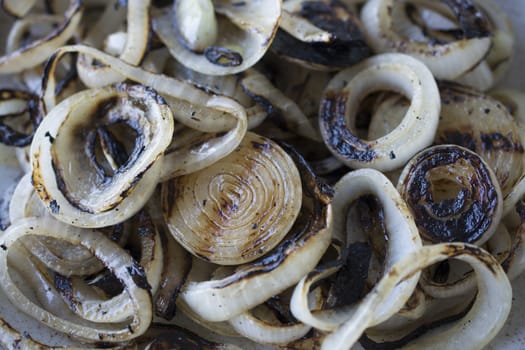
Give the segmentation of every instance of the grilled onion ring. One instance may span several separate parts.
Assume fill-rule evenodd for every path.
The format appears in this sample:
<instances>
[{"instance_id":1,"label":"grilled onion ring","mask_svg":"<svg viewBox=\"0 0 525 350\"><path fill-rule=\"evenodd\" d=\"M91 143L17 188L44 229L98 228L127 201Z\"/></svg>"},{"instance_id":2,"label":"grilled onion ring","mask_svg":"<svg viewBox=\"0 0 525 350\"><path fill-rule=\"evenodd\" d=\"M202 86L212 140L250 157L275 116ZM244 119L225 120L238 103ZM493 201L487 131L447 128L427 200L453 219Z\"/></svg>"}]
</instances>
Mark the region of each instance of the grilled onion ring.
<instances>
[{"instance_id":1,"label":"grilled onion ring","mask_svg":"<svg viewBox=\"0 0 525 350\"><path fill-rule=\"evenodd\" d=\"M403 38L393 28L392 7L397 6L401 3L393 0L371 0L366 3L361 13L361 19L364 26L368 44L377 52L387 52L392 51L406 53L419 59L427 65L437 79L453 80L473 68L483 59L490 49L491 41L488 22L484 15L475 8L470 0L444 0L444 2L452 8L459 20L463 31L463 39L443 45L430 44L426 42L410 41Z\"/></svg>"},{"instance_id":2,"label":"grilled onion ring","mask_svg":"<svg viewBox=\"0 0 525 350\"><path fill-rule=\"evenodd\" d=\"M1 239L0 262L0 277L2 281L1 286L11 302L24 312L50 327L79 339L90 342L120 342L130 340L139 336L147 330L152 318L152 305L150 288L143 270L123 249L99 232L91 230L81 229L65 225L51 218L26 218L17 221L5 232ZM19 288L12 279L9 272L8 259L9 249L16 241L27 235L47 236L63 240L76 245L81 245L94 253L103 263L122 283L131 301L134 313L132 319L125 324L109 325L90 325L78 324L59 317L45 310L30 300Z\"/></svg>"},{"instance_id":3,"label":"grilled onion ring","mask_svg":"<svg viewBox=\"0 0 525 350\"><path fill-rule=\"evenodd\" d=\"M455 145L441 145L431 147L417 154L405 167L401 173L397 187L413 214L420 233L425 239L434 242L464 242L482 244L488 240L495 231L501 218L503 201L500 187L494 173L481 157L468 149Z\"/></svg>"},{"instance_id":4,"label":"grilled onion ring","mask_svg":"<svg viewBox=\"0 0 525 350\"><path fill-rule=\"evenodd\" d=\"M31 151L33 184L40 198L55 217L74 226L87 227L101 227L108 226L121 222L135 214L146 202L157 184L162 166L161 158L164 151L170 142L173 131L173 119L169 109L162 98L151 89L136 85L121 84L116 86L83 91L68 98L51 110L37 130ZM135 144L128 150L121 144L122 138L112 141L115 137L109 129L114 125L127 127L134 131ZM97 154L97 140L101 145L101 154Z\"/></svg>"},{"instance_id":5,"label":"grilled onion ring","mask_svg":"<svg viewBox=\"0 0 525 350\"><path fill-rule=\"evenodd\" d=\"M392 170L404 164L418 151L431 144L438 125L440 106L439 92L432 73L420 62L412 57L400 54L382 54L368 59L359 64L341 72L332 79L325 90L319 113L321 132L326 145L332 153L348 166L355 168L371 167L383 171ZM400 125L386 135L372 141L363 140L358 137L355 125L356 114L360 101L367 95L381 89L393 90L405 95L411 100L411 104Z\"/></svg>"},{"instance_id":6,"label":"grilled onion ring","mask_svg":"<svg viewBox=\"0 0 525 350\"><path fill-rule=\"evenodd\" d=\"M288 232L296 219L301 207L302 192L297 169L292 159L276 144L270 140L252 133L247 133L239 147L228 156L200 171L174 179L163 184L162 193L163 208L169 229L178 242L194 255L216 264L227 265L237 265L252 261L264 255L276 246Z\"/></svg>"},{"instance_id":7,"label":"grilled onion ring","mask_svg":"<svg viewBox=\"0 0 525 350\"><path fill-rule=\"evenodd\" d=\"M330 244L332 225L332 212L331 203L332 189L317 178L302 157L285 144L281 145L295 161L301 175L304 199L313 199L311 212L303 206L303 208L310 216L303 225L293 228L290 234L271 252L262 258L251 263L239 266L233 273L223 278L201 282L188 281L181 292L179 301L201 318L213 322L224 321L241 314L292 286L311 270L315 267Z\"/></svg>"},{"instance_id":8,"label":"grilled onion ring","mask_svg":"<svg viewBox=\"0 0 525 350\"><path fill-rule=\"evenodd\" d=\"M5 89L0 90L0 142L9 146L23 147L29 145L32 140L34 131L35 131L41 120L41 115L39 114L38 107L37 96L27 92L19 90ZM29 115L29 121L31 125L31 132L26 134L16 130L3 122L2 120L13 117L22 118L27 112ZM22 124L20 121L18 124Z\"/></svg>"}]
</instances>

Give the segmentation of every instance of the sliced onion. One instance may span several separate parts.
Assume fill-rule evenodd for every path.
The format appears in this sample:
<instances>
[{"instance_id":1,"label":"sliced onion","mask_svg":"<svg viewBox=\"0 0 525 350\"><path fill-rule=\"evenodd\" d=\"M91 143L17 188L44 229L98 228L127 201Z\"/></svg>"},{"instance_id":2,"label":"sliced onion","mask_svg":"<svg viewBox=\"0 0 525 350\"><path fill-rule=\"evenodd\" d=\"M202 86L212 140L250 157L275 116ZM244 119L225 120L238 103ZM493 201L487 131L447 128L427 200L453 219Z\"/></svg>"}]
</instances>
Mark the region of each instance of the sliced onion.
<instances>
[{"instance_id":1,"label":"sliced onion","mask_svg":"<svg viewBox=\"0 0 525 350\"><path fill-rule=\"evenodd\" d=\"M405 167L399 179L398 188L413 214L420 233L427 240L433 242L464 242L481 244L487 241L495 231L501 218L503 201L500 187L494 173L482 158L468 149L454 145L442 145L431 147L417 154Z\"/></svg>"},{"instance_id":2,"label":"sliced onion","mask_svg":"<svg viewBox=\"0 0 525 350\"><path fill-rule=\"evenodd\" d=\"M27 218L17 221L2 237L2 249L0 253L0 275L3 282L1 286L11 302L17 306L20 310L52 328L83 340L93 342L101 341L112 342L119 342L133 339L146 331L151 321L152 315L152 303L148 284L142 268L122 249L99 232L91 230L84 230L65 225L50 218ZM100 326L79 324L56 316L40 307L25 296L11 278L7 262L9 248L18 240L27 235L47 236L64 240L73 244L79 244L92 251L123 284L131 300L134 312L133 317L129 323L122 325L108 325Z\"/></svg>"},{"instance_id":3,"label":"sliced onion","mask_svg":"<svg viewBox=\"0 0 525 350\"><path fill-rule=\"evenodd\" d=\"M5 12L12 16L17 17L23 17L32 9L36 2L36 0L0 0L0 5Z\"/></svg>"},{"instance_id":4,"label":"sliced onion","mask_svg":"<svg viewBox=\"0 0 525 350\"><path fill-rule=\"evenodd\" d=\"M455 349L466 344L473 349L483 348L498 332L503 326L510 311L512 299L512 288L505 273L499 264L490 254L478 247L463 243L450 243L428 246L424 247L410 254L393 266L378 283L372 292L366 297L364 306L355 311L351 318L324 339L321 349L349 349L358 340L370 321L374 317L376 308L392 291L399 282L430 265L451 258L462 260L471 265L476 272L478 285L478 293L475 301L468 313L453 324L440 327L410 342L402 349Z\"/></svg>"},{"instance_id":5,"label":"sliced onion","mask_svg":"<svg viewBox=\"0 0 525 350\"><path fill-rule=\"evenodd\" d=\"M302 194L298 171L292 159L276 144L270 140L252 133L247 133L239 147L228 156L198 172L176 178L163 185L162 199L164 212L169 229L178 242L194 255L216 264L236 265L252 261L264 255L278 244L288 232L296 219L301 207Z\"/></svg>"},{"instance_id":6,"label":"sliced onion","mask_svg":"<svg viewBox=\"0 0 525 350\"><path fill-rule=\"evenodd\" d=\"M9 146L23 147L29 145L32 140L34 131L40 122L42 117L39 113L38 108L37 96L21 90L4 89L0 91L0 142ZM19 128L14 128L5 123L4 120L15 118ZM31 124L30 130L27 134L16 129L24 129L25 124ZM29 120L20 121L26 114L29 115Z\"/></svg>"},{"instance_id":7,"label":"sliced onion","mask_svg":"<svg viewBox=\"0 0 525 350\"><path fill-rule=\"evenodd\" d=\"M281 2L277 0L265 0L261 3L243 2L238 3L221 0L214 0L213 4L216 14L223 15L217 18L217 41L202 52L191 51L175 34L174 26L180 31L192 31L191 27L177 27L182 23L173 23L172 17L183 18L186 14L175 14L168 10L160 13L153 20L153 29L165 45L169 48L170 52L179 62L195 71L211 75L221 75L234 74L246 70L260 60L269 47L276 32L281 12ZM186 9L193 9L198 3L194 4ZM195 35L187 32L184 37Z\"/></svg>"},{"instance_id":8,"label":"sliced onion","mask_svg":"<svg viewBox=\"0 0 525 350\"><path fill-rule=\"evenodd\" d=\"M321 132L326 145L332 153L348 166L355 168L371 167L383 171L392 170L402 165L419 150L431 144L438 124L440 108L440 103L437 86L431 73L422 63L411 57L400 54L384 54L370 58L355 66L341 72L333 78L325 90L319 113ZM365 96L379 90L392 90L403 94L411 100L411 104L402 122L391 132L373 141L364 140L358 137L355 125L356 114L360 103Z\"/></svg>"},{"instance_id":9,"label":"sliced onion","mask_svg":"<svg viewBox=\"0 0 525 350\"><path fill-rule=\"evenodd\" d=\"M59 47L67 42L73 35L77 29L83 13L82 8L82 1L78 0L72 0L70 5L65 14L65 20L56 28L50 33L43 38L35 41L12 52L4 56L0 57L0 74L18 73L26 69L34 67L42 63Z\"/></svg>"},{"instance_id":10,"label":"sliced onion","mask_svg":"<svg viewBox=\"0 0 525 350\"><path fill-rule=\"evenodd\" d=\"M135 214L146 202L153 191L159 178L162 166L161 157L171 139L173 128L173 122L170 110L162 98L151 89L142 86L122 84L117 86L83 91L68 98L51 110L37 130L31 153L33 172L33 183L40 198L55 217L72 225L87 227L104 227L121 222ZM116 137L114 133L119 131L108 131L111 125L124 126L133 130L134 143L129 150L121 143L124 139ZM100 142L102 154L96 154L98 147L96 142Z\"/></svg>"},{"instance_id":11,"label":"sliced onion","mask_svg":"<svg viewBox=\"0 0 525 350\"><path fill-rule=\"evenodd\" d=\"M293 285L298 281L316 265L330 244L331 236L331 188L321 183L311 171L307 164L301 159L299 155L283 145L296 163L302 178L303 192L306 196L303 201L310 197L313 201L313 210L307 214L306 222L292 230L289 236L267 255L262 258L251 263L239 266L233 273L218 279L200 282L188 281L183 290L180 297L180 302L187 305L193 312L203 319L216 322L230 319L252 308Z\"/></svg>"},{"instance_id":12,"label":"sliced onion","mask_svg":"<svg viewBox=\"0 0 525 350\"><path fill-rule=\"evenodd\" d=\"M458 77L474 67L483 59L490 49L491 41L487 19L473 6L471 1L445 1L453 10L461 23L463 34L462 39L442 45L408 40L399 35L393 28L392 8L401 4L392 0L371 0L366 3L361 13L361 19L364 26L368 44L377 52L387 52L391 51L405 53L418 58L427 65L436 78L452 80Z\"/></svg>"},{"instance_id":13,"label":"sliced onion","mask_svg":"<svg viewBox=\"0 0 525 350\"><path fill-rule=\"evenodd\" d=\"M408 208L390 181L378 171L371 169L362 169L348 173L335 185L334 208L334 237L348 246L357 241L359 237L345 237L345 221L346 213L351 203L363 195L373 193L383 205L386 229L388 233L388 245L385 264L385 271L404 257L421 247L421 241L413 219ZM308 305L308 296L310 287L318 281L327 277L336 272L342 265L344 261L338 261L337 263L315 270L299 282L294 291L291 302L291 310L294 316L303 322L323 331L332 331L348 318L357 308L364 307L365 301L363 300L354 305L312 313ZM381 304L371 317L367 325L372 326L384 321L400 310L409 298L415 288L419 278L418 273L397 286Z\"/></svg>"}]
</instances>

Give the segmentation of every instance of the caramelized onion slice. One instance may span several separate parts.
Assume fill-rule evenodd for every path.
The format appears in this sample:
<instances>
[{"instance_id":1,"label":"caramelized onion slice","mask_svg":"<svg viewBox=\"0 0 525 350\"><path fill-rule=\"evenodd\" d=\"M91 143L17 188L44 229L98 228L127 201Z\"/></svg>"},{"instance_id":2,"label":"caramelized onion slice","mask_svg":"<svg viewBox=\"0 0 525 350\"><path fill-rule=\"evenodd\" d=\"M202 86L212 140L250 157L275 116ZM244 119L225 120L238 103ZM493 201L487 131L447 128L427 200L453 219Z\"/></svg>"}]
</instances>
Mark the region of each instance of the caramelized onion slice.
<instances>
[{"instance_id":1,"label":"caramelized onion slice","mask_svg":"<svg viewBox=\"0 0 525 350\"><path fill-rule=\"evenodd\" d=\"M193 254L216 264L227 265L236 265L252 261L264 255L278 244L288 232L295 221L301 207L302 195L299 173L293 161L282 148L270 140L252 133L247 133L240 145L230 155L195 173L176 178L163 185L162 196L163 208L169 229L180 244Z\"/></svg>"},{"instance_id":2,"label":"caramelized onion slice","mask_svg":"<svg viewBox=\"0 0 525 350\"><path fill-rule=\"evenodd\" d=\"M150 324L152 316L152 305L150 288L143 270L132 258L129 254L98 231L77 228L65 225L51 218L25 218L14 223L2 237L0 255L0 275L3 282L1 286L11 302L25 313L52 328L79 339L90 342L120 342L130 340L137 337L146 331ZM84 324L78 323L62 318L47 311L29 299L19 288L13 280L9 271L8 258L10 247L26 235L45 236L63 240L72 244L81 245L94 253L102 262L122 283L131 301L133 309L133 315L131 319L123 324L105 325Z\"/></svg>"},{"instance_id":3,"label":"caramelized onion slice","mask_svg":"<svg viewBox=\"0 0 525 350\"><path fill-rule=\"evenodd\" d=\"M370 294L366 298L366 306L356 311L352 318L347 321L324 339L321 349L325 350L348 349L358 340L368 323L375 313L376 308L392 291L399 282L431 265L450 258L462 260L471 265L477 276L478 293L475 301L467 314L455 322L452 326L448 325L436 329L414 340L402 349L452 349L468 344L474 349L483 348L498 332L504 324L510 310L512 299L512 288L508 279L500 264L488 253L479 247L463 243L443 243L424 247L408 255L389 269Z\"/></svg>"},{"instance_id":4,"label":"caramelized onion slice","mask_svg":"<svg viewBox=\"0 0 525 350\"><path fill-rule=\"evenodd\" d=\"M224 277L200 282L188 281L182 291L179 300L200 317L206 320L217 322L230 319L258 305L274 295L278 294L296 283L307 273L315 267L329 245L331 240L332 212L331 203L332 189L317 178L303 159L289 147L282 145L294 160L299 170L303 187L303 201L312 200L311 211L303 206L305 217L276 248L267 255L253 262L237 267L234 272Z\"/></svg>"},{"instance_id":5,"label":"caramelized onion slice","mask_svg":"<svg viewBox=\"0 0 525 350\"><path fill-rule=\"evenodd\" d=\"M42 63L59 47L64 44L73 36L79 25L83 13L82 0L72 0L67 10L64 15L65 19L58 27L41 39L33 42L1 57L0 58L0 74L19 73L26 69L34 67Z\"/></svg>"},{"instance_id":6,"label":"caramelized onion slice","mask_svg":"<svg viewBox=\"0 0 525 350\"><path fill-rule=\"evenodd\" d=\"M355 168L371 167L383 171L392 170L401 166L420 150L431 144L438 126L440 107L439 93L433 76L426 66L419 61L407 55L394 53L375 56L337 74L326 87L321 104L319 113L321 133L326 145L332 153L348 166ZM356 129L356 116L360 102L369 94L379 90L392 90L402 94L411 100L410 106L400 124L389 133L377 139L370 141L359 138Z\"/></svg>"},{"instance_id":7,"label":"caramelized onion slice","mask_svg":"<svg viewBox=\"0 0 525 350\"><path fill-rule=\"evenodd\" d=\"M143 86L122 84L111 87L83 91L68 98L51 110L37 130L31 151L33 183L40 198L55 217L69 224L84 227L104 227L121 222L135 214L146 202L157 184L162 166L161 158L171 139L173 131L173 121L171 113L164 101L154 90Z\"/></svg>"},{"instance_id":8,"label":"caramelized onion slice","mask_svg":"<svg viewBox=\"0 0 525 350\"><path fill-rule=\"evenodd\" d=\"M448 0L444 2L451 7L458 18L463 31L463 37L456 41L444 44L438 44L405 39L393 28L392 7L400 6L404 3L391 0L371 0L366 3L361 13L361 19L364 26L368 44L378 53L393 51L409 54L419 59L427 65L436 78L452 80L456 78L474 67L483 59L490 49L491 41L488 22L484 15L473 6L471 1Z\"/></svg>"},{"instance_id":9,"label":"caramelized onion slice","mask_svg":"<svg viewBox=\"0 0 525 350\"><path fill-rule=\"evenodd\" d=\"M487 241L495 231L501 218L503 201L500 187L494 173L482 158L472 151L457 145L441 145L431 147L417 154L405 167L399 179L397 187L413 214L420 233L425 239L434 242L464 242L481 244Z\"/></svg>"}]
</instances>

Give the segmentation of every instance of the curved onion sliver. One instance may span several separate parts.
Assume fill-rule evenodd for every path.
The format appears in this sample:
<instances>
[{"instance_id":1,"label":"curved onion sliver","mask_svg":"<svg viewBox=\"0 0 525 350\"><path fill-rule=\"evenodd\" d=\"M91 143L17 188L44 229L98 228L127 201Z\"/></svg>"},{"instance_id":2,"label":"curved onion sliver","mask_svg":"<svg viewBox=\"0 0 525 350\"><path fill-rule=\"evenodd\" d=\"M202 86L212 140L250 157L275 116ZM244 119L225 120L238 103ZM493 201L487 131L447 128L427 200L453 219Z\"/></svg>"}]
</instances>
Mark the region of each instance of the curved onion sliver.
<instances>
[{"instance_id":1,"label":"curved onion sliver","mask_svg":"<svg viewBox=\"0 0 525 350\"><path fill-rule=\"evenodd\" d=\"M359 64L341 72L332 79L325 90L319 113L321 133L326 144L331 152L348 166L356 168L371 167L383 171L392 170L402 165L421 149L431 144L438 125L440 106L439 92L433 76L425 65L412 57L400 54L381 54L368 59ZM391 132L373 141L363 140L356 135L355 120L360 101L367 95L373 92L386 89L402 93L411 100L411 104L402 122Z\"/></svg>"},{"instance_id":2,"label":"curved onion sliver","mask_svg":"<svg viewBox=\"0 0 525 350\"><path fill-rule=\"evenodd\" d=\"M495 231L501 218L503 202L500 188L494 173L481 157L475 153L463 147L455 145L439 145L424 150L417 154L405 167L399 179L398 188L413 214L420 233L426 239L433 242L464 242L481 244L487 241Z\"/></svg>"},{"instance_id":3,"label":"curved onion sliver","mask_svg":"<svg viewBox=\"0 0 525 350\"><path fill-rule=\"evenodd\" d=\"M303 227L298 227L270 253L264 257L251 263L239 266L233 273L220 279L201 282L188 281L181 293L179 302L184 304L193 312L203 319L216 322L230 319L252 308L293 285L298 281L316 265L330 244L331 236L332 214L331 201L332 189L318 180L309 167L300 156L287 146L281 144L294 160L300 172L305 198L313 199L313 211Z\"/></svg>"},{"instance_id":4,"label":"curved onion sliver","mask_svg":"<svg viewBox=\"0 0 525 350\"><path fill-rule=\"evenodd\" d=\"M121 222L135 214L146 202L156 186L162 167L162 156L171 139L173 128L173 120L170 110L161 97L151 89L137 85L122 84L117 86L83 91L68 98L51 110L37 130L31 150L33 184L40 198L55 217L72 225L86 227L104 227ZM127 127L133 131L134 144L127 149L123 143L131 140L114 136L118 130L111 131L110 127Z\"/></svg>"},{"instance_id":5,"label":"curved onion sliver","mask_svg":"<svg viewBox=\"0 0 525 350\"><path fill-rule=\"evenodd\" d=\"M335 186L335 194L333 203L334 217L334 237L349 246L356 237L345 237L345 216L350 204L363 195L372 193L378 197L384 209L385 223L389 238L385 264L385 271L405 256L421 247L421 241L413 219L408 208L390 181L378 171L371 169L361 169L346 174ZM332 266L312 272L308 277L304 279L297 285L291 300L291 310L294 316L303 322L323 331L332 331L353 312L354 307L344 307L335 310L319 311L314 314L310 311L308 304L308 295L311 284L336 272L341 266L342 262L338 262ZM386 320L401 309L411 295L419 279L419 273L397 286L375 312L368 325L373 326Z\"/></svg>"},{"instance_id":6,"label":"curved onion sliver","mask_svg":"<svg viewBox=\"0 0 525 350\"><path fill-rule=\"evenodd\" d=\"M282 148L267 138L248 132L238 148L229 155L200 171L171 180L163 184L162 195L163 209L169 229L178 242L194 255L216 264L225 265L237 265L252 261L266 254L277 245L288 232L298 216L301 205L302 194L298 171L293 161Z\"/></svg>"},{"instance_id":7,"label":"curved onion sliver","mask_svg":"<svg viewBox=\"0 0 525 350\"><path fill-rule=\"evenodd\" d=\"M0 57L0 74L18 73L26 69L34 67L42 63L59 47L67 42L73 35L76 31L83 13L81 0L72 0L70 5L65 14L65 20L56 28L42 39L35 41L28 45L22 47L4 56Z\"/></svg>"},{"instance_id":8,"label":"curved onion sliver","mask_svg":"<svg viewBox=\"0 0 525 350\"><path fill-rule=\"evenodd\" d=\"M460 19L464 35L462 39L447 44L439 45L423 42L406 40L393 29L392 8L400 4L393 0L371 0L366 3L361 13L361 19L365 28L365 35L369 44L376 52L387 52L392 51L405 53L415 57L424 62L438 79L445 79L452 80L474 67L485 57L491 45L491 38L488 29L488 21L476 8L471 6L471 1L460 4L464 1L452 0L443 1L451 7Z\"/></svg>"},{"instance_id":9,"label":"curved onion sliver","mask_svg":"<svg viewBox=\"0 0 525 350\"><path fill-rule=\"evenodd\" d=\"M221 75L234 74L248 69L261 59L271 44L278 27L281 11L281 0L265 0L261 2L242 2L238 3L222 0L214 0L213 5L216 13L223 16L217 17L218 30L217 41L202 52L195 52L188 48L175 32L187 30L189 28L179 28L178 24L173 22L173 18L180 16L170 11L165 11L154 17L153 22L153 29L162 41L169 49L171 54L181 63L193 70L210 75ZM199 2L194 1L194 6L198 6Z\"/></svg>"},{"instance_id":10,"label":"curved onion sliver","mask_svg":"<svg viewBox=\"0 0 525 350\"><path fill-rule=\"evenodd\" d=\"M151 321L152 315L152 304L149 284L148 284L143 270L124 250L97 231L81 229L65 225L50 218L27 218L16 221L1 238L0 263L0 276L3 282L1 286L11 302L25 313L54 329L84 340L94 342L102 341L111 342L118 342L133 339L146 331ZM123 284L131 301L134 311L132 320L127 324L123 325L91 327L79 324L60 318L41 308L26 297L16 285L10 276L7 259L10 246L25 235L47 236L64 240L73 244L79 244L92 251Z\"/></svg>"},{"instance_id":11,"label":"curved onion sliver","mask_svg":"<svg viewBox=\"0 0 525 350\"><path fill-rule=\"evenodd\" d=\"M374 316L376 308L392 291L398 283L424 268L441 261L451 258L462 260L470 264L476 273L478 285L478 293L475 301L468 313L460 319L451 327L447 325L414 340L402 349L455 349L466 344L473 349L483 348L498 332L504 324L510 310L512 299L512 288L508 279L500 264L489 254L477 246L463 243L443 243L430 246L426 246L408 255L392 267L366 297L362 306L356 310L352 317L324 339L321 349L331 350L348 349L357 341Z\"/></svg>"},{"instance_id":12,"label":"curved onion sliver","mask_svg":"<svg viewBox=\"0 0 525 350\"><path fill-rule=\"evenodd\" d=\"M146 52L149 39L149 29L150 23L149 12L150 0L129 0L127 3L127 23L128 29L125 38L125 45L119 56L120 59L132 65L138 65L143 58ZM82 54L78 56L77 66L79 77L86 86L94 88L112 84L123 81L125 77L106 66L98 67L93 65L92 58Z\"/></svg>"}]
</instances>

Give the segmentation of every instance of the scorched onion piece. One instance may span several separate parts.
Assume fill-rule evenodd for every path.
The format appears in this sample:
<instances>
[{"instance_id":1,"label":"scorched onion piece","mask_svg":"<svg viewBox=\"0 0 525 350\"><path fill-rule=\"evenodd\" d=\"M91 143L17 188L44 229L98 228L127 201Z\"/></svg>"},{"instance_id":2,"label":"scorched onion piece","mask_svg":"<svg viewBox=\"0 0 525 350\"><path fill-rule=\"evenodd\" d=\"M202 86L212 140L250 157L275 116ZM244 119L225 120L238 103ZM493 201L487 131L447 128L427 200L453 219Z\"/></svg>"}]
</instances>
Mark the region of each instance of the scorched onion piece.
<instances>
[{"instance_id":1,"label":"scorched onion piece","mask_svg":"<svg viewBox=\"0 0 525 350\"><path fill-rule=\"evenodd\" d=\"M119 58L128 63L134 65L138 65L143 58L146 52L149 39L150 18L149 13L150 0L129 0L127 3L127 32L125 35L125 45L120 53ZM101 66L103 67L93 65L93 59L89 56L81 54L78 58L77 65L78 73L81 80L89 87L100 87L123 81L125 77L111 69L111 67Z\"/></svg>"},{"instance_id":2,"label":"scorched onion piece","mask_svg":"<svg viewBox=\"0 0 525 350\"><path fill-rule=\"evenodd\" d=\"M77 29L82 15L82 0L71 0L70 6L65 14L65 20L56 28L50 33L43 38L20 48L19 49L4 56L0 57L0 74L18 73L26 69L34 67L42 63L59 47L67 42L73 35Z\"/></svg>"},{"instance_id":3,"label":"scorched onion piece","mask_svg":"<svg viewBox=\"0 0 525 350\"><path fill-rule=\"evenodd\" d=\"M214 0L213 4L216 14L223 15L216 18L218 27L217 39L214 44L209 46L202 52L195 52L188 48L183 40L179 40L173 28L174 24L179 32L185 31L181 36L188 38L196 34L191 32L200 29L192 26L178 26L182 23L173 23L173 17L182 18L187 14L174 14L171 10L160 12L153 20L153 29L165 45L169 48L170 52L179 62L193 70L210 75L221 75L234 74L246 70L262 58L272 42L277 29L281 13L281 0L274 0L233 2L222 0ZM184 10L175 6L175 10ZM193 8L191 6L185 10Z\"/></svg>"},{"instance_id":4,"label":"scorched onion piece","mask_svg":"<svg viewBox=\"0 0 525 350\"><path fill-rule=\"evenodd\" d=\"M441 82L439 86L442 105L439 125L435 139L435 144L456 144L467 148L475 152L483 158L495 173L504 196L509 193L522 175L524 167L524 149L519 126L503 105L497 100L470 88L448 82Z\"/></svg>"},{"instance_id":5,"label":"scorched onion piece","mask_svg":"<svg viewBox=\"0 0 525 350\"><path fill-rule=\"evenodd\" d=\"M50 218L26 218L15 222L1 238L0 263L0 277L2 281L1 286L11 302L24 312L50 327L74 337L91 342L121 342L136 338L146 331L150 324L152 317L152 304L150 290L143 268L135 262L130 255L100 232L68 226ZM56 316L40 307L29 299L14 282L11 277L7 260L10 247L26 235L48 236L66 241L72 244L80 245L92 251L103 263L122 283L131 301L134 313L132 319L124 324L106 324L102 325L90 324L78 324Z\"/></svg>"},{"instance_id":6,"label":"scorched onion piece","mask_svg":"<svg viewBox=\"0 0 525 350\"><path fill-rule=\"evenodd\" d=\"M500 264L488 253L482 249L475 246L463 243L449 243L429 246L424 247L410 254L389 269L373 290L365 299L364 307L358 309L351 318L324 339L321 349L331 350L348 349L357 341L374 315L378 305L388 296L396 285L420 270L431 265L450 258L458 259L466 262L471 265L477 275L478 291L476 299L468 313L452 325L446 325L421 336L402 348L407 349L455 349L468 345L469 349L479 349L484 347L498 332L502 328L510 310L512 299L512 288L508 279Z\"/></svg>"},{"instance_id":7,"label":"scorched onion piece","mask_svg":"<svg viewBox=\"0 0 525 350\"><path fill-rule=\"evenodd\" d=\"M321 70L330 70L339 69L350 66L363 59L369 55L369 49L364 40L359 19L347 7L344 3L337 1L328 1L288 0L283 3L283 18L276 36L271 46L271 50L286 59L312 69Z\"/></svg>"},{"instance_id":8,"label":"scorched onion piece","mask_svg":"<svg viewBox=\"0 0 525 350\"><path fill-rule=\"evenodd\" d=\"M397 187L413 214L420 233L425 239L434 242L464 242L481 244L487 241L495 231L501 218L503 201L500 187L494 173L481 157L468 149L455 145L441 145L431 147L417 154L405 167L399 179Z\"/></svg>"},{"instance_id":9,"label":"scorched onion piece","mask_svg":"<svg viewBox=\"0 0 525 350\"><path fill-rule=\"evenodd\" d=\"M329 245L331 240L332 211L331 204L332 189L317 178L299 154L283 144L282 145L294 160L299 170L303 187L304 200L309 199L313 200L311 211L303 206L307 217L305 222L292 229L291 233L271 252L264 257L251 263L239 266L233 273L225 277L214 280L199 282L188 281L183 289L179 298L179 302L184 304L200 317L206 320L215 322L227 320L248 310L292 286L315 267Z\"/></svg>"},{"instance_id":10,"label":"scorched onion piece","mask_svg":"<svg viewBox=\"0 0 525 350\"><path fill-rule=\"evenodd\" d=\"M50 111L37 130L31 150L33 184L40 198L55 217L74 226L89 227L103 227L121 222L135 214L146 202L157 184L162 168L162 156L171 139L173 131L173 121L171 113L164 100L154 90L138 85L121 84L116 86L82 91L66 99Z\"/></svg>"},{"instance_id":11,"label":"scorched onion piece","mask_svg":"<svg viewBox=\"0 0 525 350\"><path fill-rule=\"evenodd\" d=\"M237 265L252 261L264 255L278 244L288 232L296 219L301 207L302 194L299 173L293 161L284 150L272 141L252 133L247 133L239 147L226 157L197 172L173 179L163 185L162 194L163 209L169 229L179 243L194 255L216 264L227 265Z\"/></svg>"},{"instance_id":12,"label":"scorched onion piece","mask_svg":"<svg viewBox=\"0 0 525 350\"><path fill-rule=\"evenodd\" d=\"M359 237L345 237L345 232L347 212L351 203L363 195L373 193L383 206L388 242L385 264L386 271L399 260L421 247L421 241L413 218L408 208L391 182L378 171L371 169L361 169L349 173L335 184L335 194L333 202L334 219L333 236L348 246L358 241ZM296 318L307 324L324 331L332 331L351 316L355 307L344 307L337 309L317 312L313 315L308 306L308 295L311 284L337 271L342 264L338 263L325 269L316 270L299 282L295 289L291 302L291 311ZM397 286L379 307L369 321L368 325L373 326L386 320L401 309L411 295L419 279L418 273ZM361 305L362 301L355 305ZM349 254L353 253L350 249Z\"/></svg>"},{"instance_id":13,"label":"scorched onion piece","mask_svg":"<svg viewBox=\"0 0 525 350\"><path fill-rule=\"evenodd\" d=\"M354 168L371 167L383 171L392 170L404 164L418 151L432 143L439 122L440 102L438 88L430 71L418 60L402 54L391 53L375 56L337 74L330 82L325 90L319 113L321 132L326 145L332 153L347 165ZM402 94L411 100L410 106L401 123L391 132L373 141L361 140L357 135L355 123L358 106L365 96L379 90L392 90Z\"/></svg>"},{"instance_id":14,"label":"scorched onion piece","mask_svg":"<svg viewBox=\"0 0 525 350\"><path fill-rule=\"evenodd\" d=\"M34 131L37 127L41 120L41 116L38 110L38 100L36 95L20 90L4 89L0 91L0 142L10 146L22 147L30 144L32 140ZM31 124L30 132L26 134L6 124L3 120L8 119L16 118L20 128L22 128L27 121L21 122L18 120L24 118L25 113L29 115L29 124Z\"/></svg>"},{"instance_id":15,"label":"scorched onion piece","mask_svg":"<svg viewBox=\"0 0 525 350\"><path fill-rule=\"evenodd\" d=\"M422 60L429 68L436 78L452 80L458 77L474 67L483 59L490 49L491 41L488 22L484 15L473 6L471 1L459 0L449 0L443 1L451 7L458 18L463 31L463 37L456 41L442 45L426 42L412 41L404 38L393 29L392 8L403 3L392 0L369 0L363 8L361 15L367 41L375 51L380 52L396 51L408 54Z\"/></svg>"}]
</instances>

